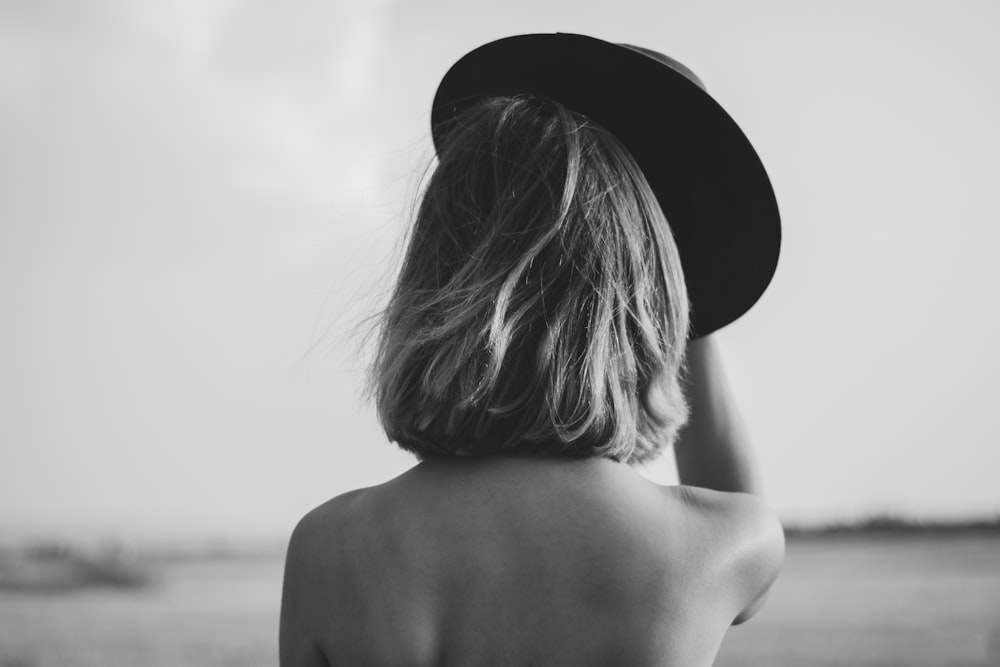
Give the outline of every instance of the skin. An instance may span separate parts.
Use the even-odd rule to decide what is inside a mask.
[[[280,630],[280,655],[282,667],[393,665],[544,665],[710,666],[729,625],[747,620],[761,605],[780,568],[785,550],[780,523],[756,494],[761,488],[746,436],[732,405],[713,340],[694,341],[689,350],[689,394],[693,414],[675,449],[682,485],[668,488],[650,482],[626,465],[603,459],[584,460],[507,458],[476,460],[456,458],[425,461],[385,484],[340,495],[304,516],[292,535],[287,558]]]

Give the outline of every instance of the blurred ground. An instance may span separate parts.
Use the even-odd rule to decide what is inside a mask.
[[[268,559],[212,559],[163,563],[158,572],[159,585],[145,589],[126,590],[120,589],[84,590],[66,594],[43,594],[7,593],[0,596],[0,667],[176,667],[269,666],[277,665],[277,628],[283,563],[278,556]]]
[[[715,665],[722,667],[790,666],[831,667],[836,666],[983,667],[1000,665],[1000,535],[974,534],[942,535],[873,534],[791,539],[785,569],[764,609],[751,622],[730,631]],[[282,563],[277,557],[245,559],[219,558],[162,562],[156,587],[135,590],[89,589],[57,594],[0,593],[0,667],[99,666],[272,666],[277,664],[277,629]]]
[[[807,666],[1000,667],[1000,536],[995,533],[946,534],[897,534],[891,532],[830,537],[802,538],[789,540],[785,567],[763,610],[747,624],[731,629],[715,664],[719,667]]]

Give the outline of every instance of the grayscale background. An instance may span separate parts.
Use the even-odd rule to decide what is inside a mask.
[[[460,1],[0,0],[0,548],[0,667],[58,664],[274,664],[281,545],[302,513],[342,491],[383,481],[412,464],[383,437],[362,395],[365,321],[385,296],[420,176],[432,156],[428,114],[436,83],[454,60],[485,41],[525,32],[574,32],[656,48],[690,66],[747,133],[769,171],[783,216],[784,245],[774,283],[751,313],[719,333],[733,386],[762,458],[769,500],[790,526],[814,527],[872,519],[966,522],[1000,516],[1000,441],[997,436],[1000,246],[1000,4],[986,1],[666,1],[473,3]],[[789,565],[769,607],[725,644],[718,664],[1000,665],[1000,591],[999,538],[938,535],[898,538],[877,536],[790,540]],[[125,593],[101,584],[79,586],[61,569],[70,597],[39,596],[9,583],[28,567],[30,582],[46,581],[47,564],[100,559],[149,565],[154,583]],[[656,481],[677,480],[669,454],[646,471]],[[934,607],[948,609],[948,619],[922,615]],[[839,590],[841,608],[819,607]]]

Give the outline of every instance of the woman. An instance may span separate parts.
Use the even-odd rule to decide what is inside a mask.
[[[421,459],[417,466],[385,484],[344,494],[308,513],[293,533],[287,557],[281,624],[281,661],[283,666],[434,665],[711,665],[727,628],[755,614],[784,559],[782,528],[762,501],[753,456],[729,396],[711,332],[743,314],[763,292],[775,268],[779,240],[777,211],[766,175],[746,139],[689,70],[660,54],[576,35],[525,35],[488,44],[462,58],[445,77],[435,101],[434,127],[439,162],[426,188],[394,294],[384,314],[371,382],[380,418],[389,438]],[[648,481],[631,466],[655,457],[673,444],[682,486],[663,487]]]

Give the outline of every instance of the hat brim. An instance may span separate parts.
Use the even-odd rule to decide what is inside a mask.
[[[468,53],[447,72],[435,95],[432,112],[433,138],[439,147],[455,114],[484,97],[529,94],[554,100],[606,128],[630,151],[652,188],[670,226],[680,254],[692,312],[691,338],[704,336],[738,319],[758,301],[775,273],[781,242],[780,218],[774,192],[766,172],[749,140],[728,113],[704,90],[681,71],[639,50],[581,35],[558,33],[522,35],[491,42]]]

